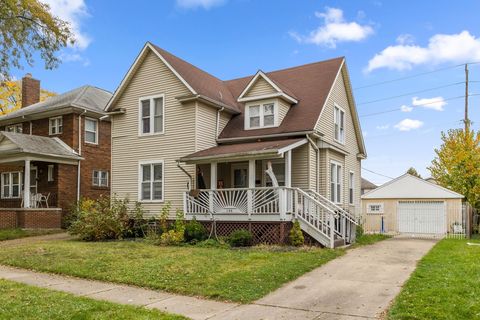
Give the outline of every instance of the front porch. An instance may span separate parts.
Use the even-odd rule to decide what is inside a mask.
[[[253,224],[265,223],[278,224],[277,238],[285,239],[286,230],[290,229],[292,221],[298,220],[304,233],[324,246],[333,247],[353,242],[356,220],[353,216],[309,187],[312,180],[316,180],[316,173],[309,173],[306,169],[309,146],[306,139],[294,139],[282,141],[249,143],[241,145],[216,147],[182,158],[183,162],[196,165],[195,189],[184,192],[183,201],[184,211],[187,219],[196,219],[214,229],[219,225],[224,229],[231,229],[233,225],[242,226],[248,225],[251,230]],[[294,164],[292,158],[299,159]],[[230,153],[224,151],[238,150]]]
[[[62,209],[68,209],[67,204],[71,202],[66,195],[71,194],[76,194],[77,184],[77,167],[81,158],[60,139],[9,132],[0,132],[0,228],[12,227],[29,228],[61,228]],[[60,181],[69,181],[73,190],[64,190],[58,186]]]

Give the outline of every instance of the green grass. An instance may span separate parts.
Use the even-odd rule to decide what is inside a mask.
[[[0,229],[0,241],[9,240],[28,237],[33,236],[43,235],[57,233],[61,231],[59,230],[41,230],[43,229],[35,230],[27,230],[16,228],[18,229]]]
[[[25,285],[3,280],[0,279],[0,319],[23,319],[42,320],[73,319],[77,320],[90,319],[100,320],[121,319],[147,319],[170,320],[176,320],[187,319],[183,317],[164,313],[154,310],[148,310],[143,308],[117,304],[102,301],[98,301],[82,297],[76,297],[70,294]]]
[[[365,245],[370,245],[383,240],[390,238],[390,236],[383,234],[363,234],[363,235],[357,238],[355,243],[354,246],[355,247]]]
[[[416,269],[389,310],[388,319],[392,320],[403,319],[480,319],[480,246],[468,246],[467,242],[480,243],[480,240],[466,240],[446,239],[439,242],[419,263]]]
[[[135,242],[129,241],[103,242],[92,243],[76,241],[51,241],[3,248],[0,252],[0,263],[13,266],[80,277],[134,285],[189,295],[197,295],[222,300],[227,300],[245,303],[255,300],[276,289],[285,283],[343,254],[346,250],[336,250],[312,248],[289,250],[285,247],[240,249],[214,248],[202,248],[190,246],[176,247],[159,247],[140,241]]]

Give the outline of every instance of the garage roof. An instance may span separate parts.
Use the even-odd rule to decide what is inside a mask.
[[[384,184],[373,190],[362,195],[361,199],[441,199],[464,198],[464,196],[448,189],[409,174],[405,174]]]

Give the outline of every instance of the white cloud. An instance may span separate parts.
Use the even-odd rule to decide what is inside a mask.
[[[400,44],[389,46],[376,55],[369,61],[365,71],[370,72],[377,69],[384,68],[396,70],[409,70],[418,65],[448,63],[463,63],[474,60],[480,60],[480,38],[477,38],[468,31],[463,31],[457,34],[438,34],[431,37],[426,47],[412,44],[410,39],[406,42],[404,37],[400,36],[397,40]]]
[[[400,108],[402,112],[411,112],[413,109],[413,107],[405,105],[402,105]]]
[[[345,21],[342,10],[337,8],[332,8],[326,7],[326,12],[315,12],[315,16],[324,20],[324,24],[311,32],[307,36],[300,35],[294,32],[290,32],[290,35],[297,41],[303,43],[310,43],[325,46],[329,48],[336,48],[337,43],[342,42],[357,42],[366,39],[369,35],[373,34],[373,28],[368,25],[362,25],[356,22],[349,22]]]
[[[67,53],[63,52],[59,56],[63,63],[64,62],[80,62],[85,67],[90,65],[90,60],[87,58],[77,53]]]
[[[402,34],[398,36],[396,40],[397,42],[398,43],[402,45],[410,44],[414,43],[415,38],[410,34]]]
[[[416,129],[417,129],[423,126],[423,122],[419,120],[408,119],[408,118],[401,121],[397,124],[394,127],[400,131],[410,131]]]
[[[389,129],[390,125],[388,124],[384,124],[386,125],[380,125],[376,126],[376,129],[379,130],[385,130]]]
[[[180,7],[187,9],[195,9],[199,7],[200,7],[207,10],[213,7],[222,5],[227,1],[225,0],[176,0],[177,5]]]
[[[440,97],[426,98],[420,99],[417,97],[413,97],[412,100],[412,104],[413,106],[417,106],[438,111],[443,111],[444,109],[443,107],[448,104],[447,103],[442,96],[438,96]]]
[[[53,14],[70,23],[70,27],[74,34],[75,40],[74,49],[84,50],[88,47],[91,42],[91,38],[82,30],[81,26],[83,18],[88,17],[87,7],[84,0],[40,0],[49,5]]]

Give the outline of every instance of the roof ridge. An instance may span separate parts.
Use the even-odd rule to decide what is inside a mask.
[[[321,64],[332,61],[341,59],[345,59],[345,56],[337,56],[339,57],[332,58],[325,60],[317,61],[304,64],[285,68],[281,69],[274,70],[266,72],[260,69],[258,69],[267,75],[271,73],[273,73],[290,70],[296,69],[313,65],[317,64]],[[254,77],[255,75],[258,71],[254,73],[254,74],[236,78],[231,79],[222,81],[227,82],[239,80],[251,77]]]

